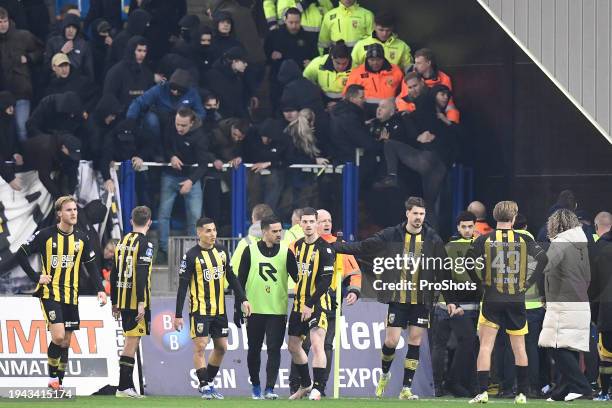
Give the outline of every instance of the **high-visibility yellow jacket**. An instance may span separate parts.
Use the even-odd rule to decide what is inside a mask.
[[[360,40],[356,43],[352,51],[352,59],[353,67],[359,66],[365,62],[366,56],[366,47],[376,43],[383,45],[385,58],[391,63],[399,66],[404,72],[412,63],[412,58],[410,46],[400,39],[394,34],[385,42],[381,42],[376,36],[374,31],[371,35]]]
[[[329,11],[324,15],[319,37],[319,48],[329,48],[332,44],[341,39],[345,41],[347,46],[353,47],[357,41],[369,35],[373,30],[373,26],[374,16],[372,12],[355,3],[348,8],[341,4],[337,7]]]
[[[346,84],[351,71],[350,67],[346,72],[339,72],[335,71],[331,57],[328,54],[314,58],[308,65],[303,72],[303,76],[320,87],[327,98],[331,100],[339,100],[342,96],[343,90]]]
[[[286,10],[292,7],[298,8],[302,13],[301,24],[305,31],[312,32],[319,32],[322,22],[324,14],[333,8],[332,0],[319,0],[311,4],[304,11],[299,1],[293,0],[263,0],[264,14],[269,25],[277,24],[282,24]]]

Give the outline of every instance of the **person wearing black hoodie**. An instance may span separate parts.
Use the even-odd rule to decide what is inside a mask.
[[[114,192],[114,185],[111,180],[109,168],[113,156],[112,151],[116,148],[112,145],[106,145],[105,140],[112,137],[112,133],[117,131],[119,121],[116,118],[122,113],[120,105],[115,97],[110,94],[105,94],[98,102],[92,113],[88,119],[88,126],[91,131],[88,145],[87,146],[88,154],[93,160],[94,169],[100,171],[103,177],[105,189],[110,192]],[[107,153],[110,158],[107,162],[105,159]]]
[[[223,57],[226,52],[231,49],[237,47],[244,49],[243,45],[233,36],[234,24],[233,18],[230,13],[226,11],[218,11],[213,14],[213,42],[211,48],[212,59],[215,61]],[[246,60],[246,54],[245,56],[245,62]]]
[[[70,91],[65,93],[50,95],[42,99],[26,124],[28,131],[29,139],[42,134],[62,134],[67,133],[77,136],[82,135],[84,128],[83,107],[80,98],[75,92]]]
[[[109,94],[114,96],[118,101],[120,105],[122,113],[125,113],[132,101],[142,95],[154,85],[154,75],[145,62],[148,50],[148,41],[143,37],[138,35],[131,38],[127,44],[124,55],[122,60],[115,64],[108,72],[104,81],[103,94]]]
[[[203,201],[202,181],[212,157],[209,151],[209,138],[201,127],[199,118],[192,109],[185,107],[179,109],[173,120],[172,126],[168,127],[164,133],[164,151],[167,161],[171,163],[171,168],[162,169],[159,215],[160,249],[162,259],[167,254],[168,240],[172,210],[178,193],[184,197],[187,216],[187,234],[192,235],[196,233],[196,221],[201,217]],[[198,167],[191,167],[195,163]]]
[[[256,203],[263,203],[268,205],[276,212],[284,186],[285,174],[288,163],[287,158],[291,143],[290,139],[284,132],[284,121],[267,118],[259,126],[252,128],[246,138],[245,155],[245,161],[254,163],[250,170],[249,185],[254,188],[253,194],[249,194],[252,203],[251,208]],[[262,195],[259,200],[257,195]]]
[[[103,83],[104,78],[108,69],[110,68],[109,64],[110,58],[110,50],[113,42],[113,38],[117,33],[106,20],[98,19],[91,23],[91,33],[90,42],[94,63],[94,70],[95,82],[99,84]]]
[[[95,104],[98,94],[98,87],[87,77],[78,72],[73,71],[68,57],[62,53],[58,53],[52,58],[51,67],[53,75],[49,83],[43,92],[42,97],[48,96],[54,94],[61,94],[70,91],[72,91],[79,95],[85,112],[91,112]]]
[[[146,10],[138,9],[132,12],[128,17],[127,26],[114,37],[110,52],[109,63],[111,66],[121,61],[126,54],[126,48],[129,48],[128,42],[135,36],[145,36],[146,31],[148,35],[148,30],[151,20],[151,15]]]
[[[98,19],[103,19],[107,21],[113,29],[118,30],[122,29],[122,18],[121,13],[122,4],[121,0],[90,0],[88,13],[84,20],[84,30],[87,32],[95,33],[96,29],[95,25],[93,23]]]
[[[179,22],[180,38],[177,39],[170,51],[184,56],[189,57],[193,43],[198,41],[198,36],[199,28],[201,23],[199,17],[195,15],[184,15]]]
[[[218,59],[213,65],[212,69],[207,71],[204,78],[204,83],[207,89],[220,97],[220,104],[219,113],[224,117],[230,117],[249,118],[248,104],[251,98],[251,92],[244,78],[244,73],[247,68],[246,55],[243,49],[238,46],[227,51],[222,58]]]
[[[19,182],[15,177],[15,165],[19,166],[23,164],[23,159],[16,134],[14,113],[15,99],[13,95],[8,91],[0,91],[0,146],[3,146],[0,150],[0,177],[9,184],[12,189],[17,191],[22,190]]]
[[[68,56],[73,69],[94,80],[93,56],[90,45],[84,38],[81,33],[81,23],[80,18],[72,14],[68,14],[62,21],[61,30],[61,34],[49,38],[46,44],[44,59],[44,63],[47,67],[51,66],[51,60],[54,55],[61,52]]]
[[[212,66],[214,61],[212,49],[213,37],[213,33],[211,28],[205,25],[201,24],[189,49],[183,51],[188,51],[187,57],[192,60],[199,72],[200,83],[200,87],[205,87],[203,80],[205,74]]]

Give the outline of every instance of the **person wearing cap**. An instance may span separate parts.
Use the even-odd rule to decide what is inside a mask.
[[[219,96],[220,100],[220,104],[219,113],[224,117],[228,117],[249,118],[249,113],[248,108],[257,105],[256,97],[252,95],[252,91],[245,80],[244,75],[248,65],[246,61],[246,52],[240,47],[234,47],[225,52],[223,56],[214,63],[212,68],[205,73],[204,81],[208,90]]]
[[[384,99],[395,98],[399,92],[403,77],[403,73],[397,65],[392,64],[385,58],[383,45],[376,43],[369,46],[366,52],[366,61],[359,66],[353,69],[347,81],[345,89],[349,86],[354,84],[358,84],[364,87],[365,95],[365,108],[368,117],[373,117],[379,102]]]
[[[374,22],[374,31],[368,36],[358,41],[353,48],[352,53],[353,66],[359,66],[365,62],[367,48],[372,44],[377,43],[383,46],[385,57],[390,63],[399,66],[404,73],[412,64],[411,48],[394,33],[395,23],[393,14],[386,12],[381,12],[376,14]]]
[[[23,165],[23,159],[20,146],[16,135],[15,126],[15,97],[8,91],[0,91],[0,146],[3,146],[0,150],[0,176],[5,182],[9,184],[12,189],[17,191],[21,190],[21,186],[19,182],[15,177],[15,165],[19,166]]]
[[[125,113],[132,101],[142,95],[148,90],[155,85],[153,73],[148,67],[145,61],[148,53],[148,42],[144,37],[136,35],[129,40],[125,49],[125,54],[122,60],[118,62],[109,69],[104,80],[103,93],[105,95],[109,94],[114,96],[118,101],[121,108],[121,112]]]
[[[14,111],[17,133],[19,140],[24,140],[28,137],[25,124],[30,114],[30,105],[33,95],[31,64],[35,64],[42,60],[43,52],[43,45],[33,34],[25,30],[16,29],[14,24],[11,20],[12,16],[4,8],[0,7],[0,77],[6,90],[10,91],[16,100],[14,107]]]
[[[76,188],[78,180],[77,174],[80,158],[81,160],[81,141],[76,137],[68,133],[42,133],[30,138],[23,143],[24,160],[25,168],[38,171],[38,175],[41,182],[48,191],[54,200],[64,195],[72,195]],[[51,174],[54,170],[60,172],[55,178],[51,179]],[[62,181],[66,178],[66,184]]]
[[[66,54],[58,53],[52,57],[51,68],[53,72],[51,80],[43,92],[43,97],[54,94],[59,94],[72,91],[78,94],[84,107],[84,112],[89,112],[95,107],[95,101],[98,91],[98,87],[90,80],[78,72],[74,72],[71,67],[69,58]]]
[[[270,90],[273,107],[276,111],[281,96],[282,86],[278,83],[277,79],[282,63],[289,60],[294,61],[301,70],[310,63],[311,60],[318,55],[316,40],[316,36],[309,32],[305,31],[301,24],[302,15],[299,9],[293,7],[286,10],[284,18],[285,23],[277,30],[270,31],[266,36],[264,47],[270,68],[270,73],[271,83]]]
[[[53,36],[48,39],[46,45],[44,59],[45,66],[51,66],[51,60],[54,55],[61,52],[67,55],[70,61],[72,68],[86,76],[92,81],[94,80],[93,55],[89,43],[85,40],[81,34],[81,22],[80,18],[69,13],[62,21],[61,30],[62,30],[60,35]]]
[[[132,131],[136,130],[139,120],[142,116],[142,131],[138,134],[160,147],[161,133],[169,122],[174,113],[184,106],[193,110],[200,120],[204,118],[205,113],[198,90],[194,85],[191,76],[187,70],[177,69],[171,76],[169,80],[156,85],[149,89],[141,96],[132,101],[127,111],[126,118]]]
[[[303,76],[315,84],[319,86],[324,96],[324,101],[328,110],[332,108],[334,104],[342,98],[342,93],[349,77],[352,65],[350,51],[343,40],[341,40],[331,47],[329,54],[324,55],[314,58],[304,69]]]
[[[347,46],[352,48],[358,40],[369,35],[373,30],[373,26],[374,16],[372,12],[360,6],[356,0],[340,0],[339,6],[325,13],[319,34],[318,44],[320,49],[328,49],[332,44],[341,39],[345,41]]]
[[[270,30],[275,30],[284,24],[284,19],[286,11],[291,8],[297,8],[302,14],[302,24],[305,30],[309,32],[318,34],[320,30],[324,14],[334,8],[333,3],[329,0],[263,0],[263,6],[264,14]]]

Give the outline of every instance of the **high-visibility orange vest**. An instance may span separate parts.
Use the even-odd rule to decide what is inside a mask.
[[[365,63],[353,69],[348,79],[343,92],[344,94],[349,85],[358,84],[364,87],[366,103],[377,104],[382,100],[386,99],[393,98],[398,94],[401,85],[403,81],[403,73],[399,67],[386,61],[381,70],[377,73],[368,70]]]

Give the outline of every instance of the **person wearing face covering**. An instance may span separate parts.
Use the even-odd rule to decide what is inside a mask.
[[[200,81],[199,83],[200,87],[205,87],[203,80],[205,73],[211,68],[214,61],[213,56],[212,43],[213,45],[213,32],[211,28],[205,25],[201,24],[193,35],[193,39],[189,46],[189,47],[180,50],[186,54],[182,54],[191,60],[194,64],[199,74]]]
[[[171,52],[179,54],[184,56],[188,56],[192,43],[198,40],[197,39],[200,23],[199,17],[195,15],[184,15],[179,22],[179,37],[172,47]]]

